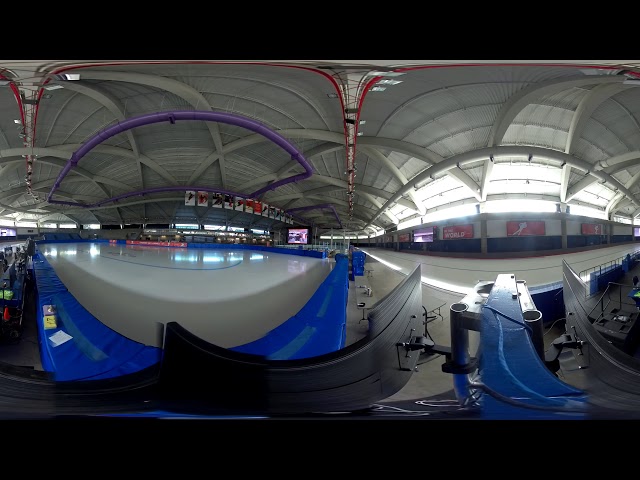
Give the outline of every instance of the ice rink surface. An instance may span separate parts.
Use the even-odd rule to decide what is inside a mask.
[[[38,250],[49,262],[62,282],[81,304],[100,321],[128,338],[148,345],[159,346],[158,323],[177,321],[191,332],[207,341],[226,348],[237,346],[258,339],[297,313],[307,302],[335,265],[333,260],[290,255],[254,250],[177,248],[96,243],[39,244]]]

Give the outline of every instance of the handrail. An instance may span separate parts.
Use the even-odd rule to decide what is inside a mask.
[[[608,282],[607,287],[587,315],[588,319],[594,324],[608,312],[608,308],[612,301],[618,303],[618,310],[622,310],[622,306],[625,305],[636,308],[636,304],[630,302],[622,301],[623,296],[622,293],[623,288],[628,288],[632,289],[633,285],[626,284],[615,282]],[[611,290],[612,286],[619,286],[617,300],[611,297]],[[592,317],[592,313],[600,305],[600,314],[595,318]],[[605,297],[607,297],[606,304],[605,303]]]
[[[632,259],[636,260],[640,260],[640,248],[631,253],[617,258],[596,266],[592,267],[586,269],[581,271],[578,275],[580,279],[588,285],[590,284],[591,278],[590,274],[597,271],[601,274],[603,269],[614,266],[621,265],[624,259],[629,255]],[[587,288],[586,292],[589,292],[589,288]]]

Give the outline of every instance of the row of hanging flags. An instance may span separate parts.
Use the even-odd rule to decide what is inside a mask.
[[[279,220],[289,224],[293,224],[293,218],[282,209],[269,205],[258,200],[239,197],[224,194],[214,193],[211,194],[206,191],[185,191],[185,206],[196,206],[231,209],[237,211],[241,211]],[[211,203],[209,206],[209,200],[211,196]]]

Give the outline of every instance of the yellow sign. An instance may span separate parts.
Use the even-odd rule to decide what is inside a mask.
[[[44,329],[50,329],[57,328],[57,324],[56,317],[55,315],[45,315],[44,318]]]

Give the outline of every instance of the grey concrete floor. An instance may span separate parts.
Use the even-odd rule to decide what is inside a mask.
[[[347,323],[346,344],[349,345],[362,338],[367,334],[368,322],[362,320],[362,310],[358,309],[356,298],[356,290],[359,285],[369,285],[379,300],[391,291],[405,278],[404,274],[390,268],[368,256],[365,263],[365,269],[374,268],[372,275],[356,276],[354,281],[349,281],[349,295],[347,307]],[[442,366],[446,359],[444,356],[436,354],[425,359],[424,363],[419,364],[418,371],[413,374],[410,380],[403,389],[385,400],[389,402],[411,400],[416,400],[438,396],[454,398],[452,374],[442,372]],[[450,305],[460,301],[463,295],[451,293],[433,288],[423,284],[422,289],[423,306],[429,311],[439,306],[442,317],[439,317],[427,324],[428,333],[437,345],[451,346],[449,320]],[[480,337],[474,332],[470,332],[470,346],[472,350],[476,348]]]
[[[456,399],[453,381],[453,375],[442,371],[442,367],[446,360],[446,356],[435,354],[423,359],[407,384],[395,394],[381,401],[385,402],[418,402],[424,399],[435,398]],[[358,285],[369,285],[379,299],[391,291],[405,278],[405,274],[388,267],[367,255],[365,270],[373,267],[374,273],[370,276],[356,276],[354,281],[350,281],[347,315],[347,332],[346,345],[351,344],[365,336],[368,328],[368,321],[362,321],[362,310],[357,308],[356,289]],[[451,347],[450,316],[450,306],[462,300],[464,295],[435,288],[422,283],[423,306],[429,311],[439,306],[441,316],[427,324],[428,333],[436,344]],[[544,336],[545,350],[551,342],[564,332],[564,322],[558,322],[545,328]],[[469,331],[469,353],[472,357],[476,355],[480,339],[480,332]],[[560,379],[568,381],[562,369],[558,374]],[[563,368],[571,368],[571,358],[568,365]]]

